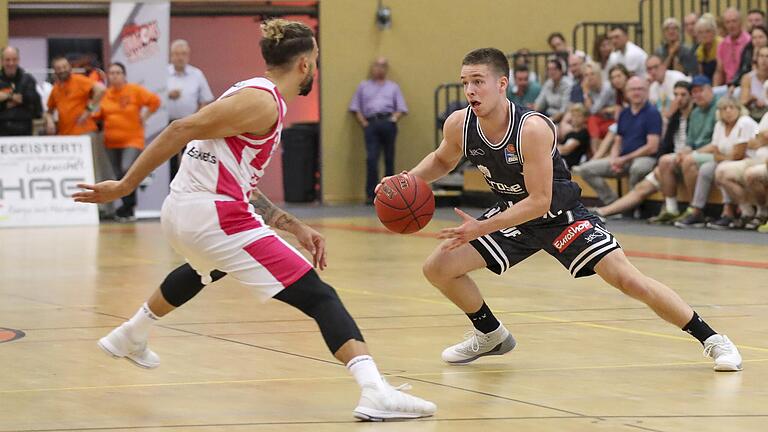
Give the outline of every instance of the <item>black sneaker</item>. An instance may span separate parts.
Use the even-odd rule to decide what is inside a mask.
[[[702,228],[706,225],[706,221],[705,216],[701,213],[691,213],[687,215],[687,216],[680,220],[675,222],[674,225],[679,228]]]
[[[719,230],[724,230],[731,229],[734,222],[734,218],[727,216],[722,216],[715,221],[707,223],[707,228]]]

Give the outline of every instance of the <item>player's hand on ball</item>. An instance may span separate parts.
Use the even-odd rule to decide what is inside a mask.
[[[297,239],[304,248],[309,251],[313,258],[313,266],[322,271],[327,265],[327,257],[326,244],[324,236],[315,230],[305,224],[301,224],[301,228],[294,233]]]
[[[462,224],[460,226],[453,228],[446,228],[441,230],[438,235],[438,238],[449,241],[444,242],[442,247],[449,251],[455,249],[464,244],[479,237],[483,234],[480,222],[470,215],[457,208],[453,208],[462,220]]]
[[[376,186],[374,192],[374,194],[376,194],[381,186],[390,178],[395,176],[393,176],[384,176]],[[396,176],[399,175],[404,175],[409,173],[405,170],[400,173],[395,175]]]
[[[105,203],[113,201],[129,194],[130,192],[121,181],[108,180],[95,184],[77,184],[78,188],[84,189],[83,191],[74,193],[72,196],[75,202],[90,203]]]

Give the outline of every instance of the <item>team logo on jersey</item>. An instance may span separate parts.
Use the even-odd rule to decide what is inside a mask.
[[[596,239],[601,238],[606,236],[606,234],[601,231],[595,230],[594,232],[585,238],[586,243],[590,243]]]
[[[504,157],[507,164],[512,164],[517,163],[519,162],[519,158],[515,147],[514,144],[510,144],[505,147],[504,153]]]
[[[186,155],[197,160],[213,164],[217,164],[218,161],[216,156],[210,152],[201,152],[197,147],[191,147],[187,150]]]
[[[593,228],[593,225],[587,220],[575,222],[563,231],[554,241],[552,245],[561,253],[577,238],[582,235],[587,231]]]
[[[473,156],[482,156],[486,154],[482,148],[478,148],[476,149],[470,149],[468,150],[470,155]]]
[[[477,165],[478,170],[486,177],[489,178],[491,178],[491,174],[489,169],[486,167],[482,165]]]

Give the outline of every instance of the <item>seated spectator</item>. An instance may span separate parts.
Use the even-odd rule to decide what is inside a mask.
[[[685,35],[690,41],[692,51],[695,53],[698,47],[698,43],[696,35],[695,27],[699,17],[695,12],[691,12],[683,18],[683,23]]]
[[[593,44],[593,48],[592,57],[593,61],[599,65],[603,74],[603,80],[608,82],[608,60],[613,50],[613,46],[610,40],[606,34],[597,35]]]
[[[659,56],[653,55],[648,57],[646,63],[646,67],[649,77],[651,83],[649,89],[649,101],[661,112],[665,119],[671,118],[672,113],[671,104],[674,97],[674,87],[677,82],[682,81],[691,81],[686,75],[676,70],[668,70],[665,64]]]
[[[765,16],[765,12],[760,9],[752,9],[747,12],[747,20],[748,30],[751,34],[751,30],[758,26],[766,27]]]
[[[660,46],[654,51],[654,55],[658,56],[668,70],[675,70],[691,76],[696,74],[698,70],[698,66],[695,51],[691,45],[683,41],[679,21],[674,18],[667,18],[663,24],[663,34],[664,40]]]
[[[739,69],[742,52],[751,39],[750,34],[743,30],[742,18],[740,12],[734,8],[729,8],[723,14],[727,35],[718,46],[717,53],[717,61],[716,70],[713,81],[714,86],[725,85],[733,82]]]
[[[702,75],[695,77],[690,85],[691,89],[692,108],[686,124],[686,146],[673,154],[664,155],[659,160],[657,171],[661,190],[665,197],[665,203],[659,215],[650,219],[649,223],[671,224],[681,217],[677,199],[677,187],[683,176],[682,163],[686,155],[710,143],[716,121],[716,100],[709,79]],[[683,183],[688,189],[688,196],[694,196],[695,179],[691,182]],[[673,123],[670,119],[670,128]]]
[[[758,122],[768,110],[768,101],[766,98],[766,90],[764,86],[765,81],[768,80],[768,46],[763,46],[758,51],[757,65],[754,70],[744,75],[741,84],[740,101],[749,111],[751,117]]]
[[[618,64],[611,67],[609,71],[609,79],[615,95],[615,112],[617,116],[626,105],[626,100],[625,93],[626,85],[630,77],[630,74],[626,67],[622,64]]]
[[[740,218],[715,222],[716,227],[727,228],[744,228],[750,230],[755,230],[760,226],[768,222],[768,210],[764,185],[766,177],[766,164],[768,160],[768,115],[764,115],[757,128],[758,134],[747,143],[746,158],[738,161],[723,161],[717,167],[715,173],[715,181],[727,194],[734,204],[738,205],[740,210]]]
[[[520,67],[524,66],[528,69],[529,73],[529,81],[539,83],[539,78],[535,70],[531,70],[529,57],[531,52],[526,48],[522,48],[513,53],[513,60],[511,74],[512,76],[509,78],[513,79],[515,71]]]
[[[707,224],[703,210],[706,206],[709,194],[715,175],[716,165],[724,161],[737,161],[746,157],[747,143],[755,137],[758,125],[749,115],[742,115],[742,105],[735,99],[729,96],[724,96],[716,103],[721,119],[716,123],[713,133],[711,143],[696,150],[685,156],[682,162],[682,169],[685,181],[689,188],[695,184],[693,197],[684,217],[674,223],[676,227],[684,228],[708,226],[719,229],[728,228],[736,216],[734,207],[728,194],[723,191],[724,204],[721,216],[717,221]]]
[[[138,84],[127,83],[125,66],[120,63],[112,63],[108,69],[108,78],[109,86],[101,103],[101,109],[96,117],[104,121],[104,143],[115,174],[117,179],[122,178],[144,148],[144,123],[159,107],[161,102],[159,97]],[[136,196],[135,191],[122,199],[123,203],[114,216],[120,221],[135,220],[134,212],[136,204]]]
[[[535,102],[534,109],[549,116],[555,123],[559,123],[562,119],[569,104],[571,88],[571,83],[569,79],[565,74],[563,63],[558,58],[554,57],[547,60],[547,72],[548,78]]]
[[[595,62],[587,62],[583,66],[582,92],[584,96],[584,105],[589,114],[587,122],[587,127],[591,142],[591,154],[596,153],[600,140],[605,137],[611,124],[615,123],[616,102],[616,97],[614,89],[608,81],[602,79],[602,74],[599,65]]]
[[[619,116],[617,134],[611,149],[611,154],[609,158],[588,161],[574,168],[573,172],[579,175],[597,192],[599,197],[604,204],[610,204],[618,198],[616,192],[608,186],[604,177],[620,177],[628,174],[631,189],[652,170],[656,163],[655,156],[658,150],[662,124],[661,116],[656,108],[648,102],[648,83],[640,77],[631,77],[627,83],[626,88],[629,106],[623,110]]]
[[[686,81],[680,81],[674,85],[674,100],[672,104],[672,113],[657,154],[658,166],[625,195],[608,205],[593,209],[598,216],[605,217],[626,212],[637,207],[648,197],[661,188],[660,181],[662,174],[663,162],[673,161],[692,150],[687,143],[687,134],[688,118],[693,108],[690,91],[690,84]],[[661,216],[651,219],[659,219]]]
[[[533,108],[536,100],[541,91],[541,86],[535,81],[531,81],[529,78],[529,71],[527,65],[520,65],[514,72],[514,86],[508,86],[507,91],[507,98],[511,101],[519,105],[529,108]]]
[[[712,81],[717,67],[717,57],[718,47],[722,41],[721,37],[717,35],[717,27],[715,19],[711,14],[705,14],[696,22],[695,29],[698,46],[696,52],[699,74],[704,75]]]
[[[616,25],[610,28],[608,35],[613,45],[614,49],[609,58],[609,68],[617,64],[623,64],[631,74],[642,78],[646,75],[645,64],[648,55],[644,50],[629,40],[627,29],[624,25]]]
[[[586,60],[589,57],[583,51],[577,50],[567,44],[565,38],[561,32],[555,32],[548,35],[547,42],[551,49],[558,57],[567,62],[570,55],[575,54],[579,55],[582,59]]]
[[[33,120],[40,117],[42,113],[42,107],[40,97],[36,90],[36,80],[19,66],[19,52],[17,48],[9,46],[3,49],[0,55],[2,59],[2,66],[0,70],[0,136],[19,136],[32,135],[33,129]]]
[[[582,67],[585,61],[584,57],[578,54],[571,54],[568,58],[568,63],[569,77],[571,78],[572,84],[570,98],[570,103],[584,103],[584,97],[582,89],[582,80],[583,76],[582,71]]]
[[[728,85],[731,87],[739,87],[742,82],[743,76],[756,68],[757,60],[757,53],[759,49],[768,45],[768,29],[762,26],[756,26],[750,31],[751,41],[747,44],[742,52],[738,71],[734,77],[733,81]]]
[[[561,144],[558,144],[558,150],[569,168],[577,166],[590,150],[590,139],[586,127],[586,117],[587,111],[583,105],[578,103],[570,106],[569,110],[570,130],[565,136]]]

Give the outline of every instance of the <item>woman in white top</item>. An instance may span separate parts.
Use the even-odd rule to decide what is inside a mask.
[[[742,104],[748,108],[753,119],[759,121],[768,110],[768,101],[766,97],[764,83],[768,78],[768,46],[763,46],[757,50],[757,60],[756,65],[753,70],[742,77],[741,84],[740,100]],[[758,34],[759,30],[754,33]]]
[[[705,226],[716,229],[727,229],[735,218],[735,210],[728,195],[723,190],[724,206],[722,215],[717,221],[707,224],[703,212],[707,202],[711,186],[714,179],[717,164],[726,161],[738,161],[745,157],[747,149],[747,143],[755,137],[758,125],[746,112],[743,106],[734,97],[724,96],[718,101],[717,106],[720,119],[716,124],[713,133],[711,143],[692,152],[683,158],[682,167],[686,184],[690,188],[695,180],[694,195],[686,215],[680,220],[675,222],[675,226],[682,228],[697,227]]]

